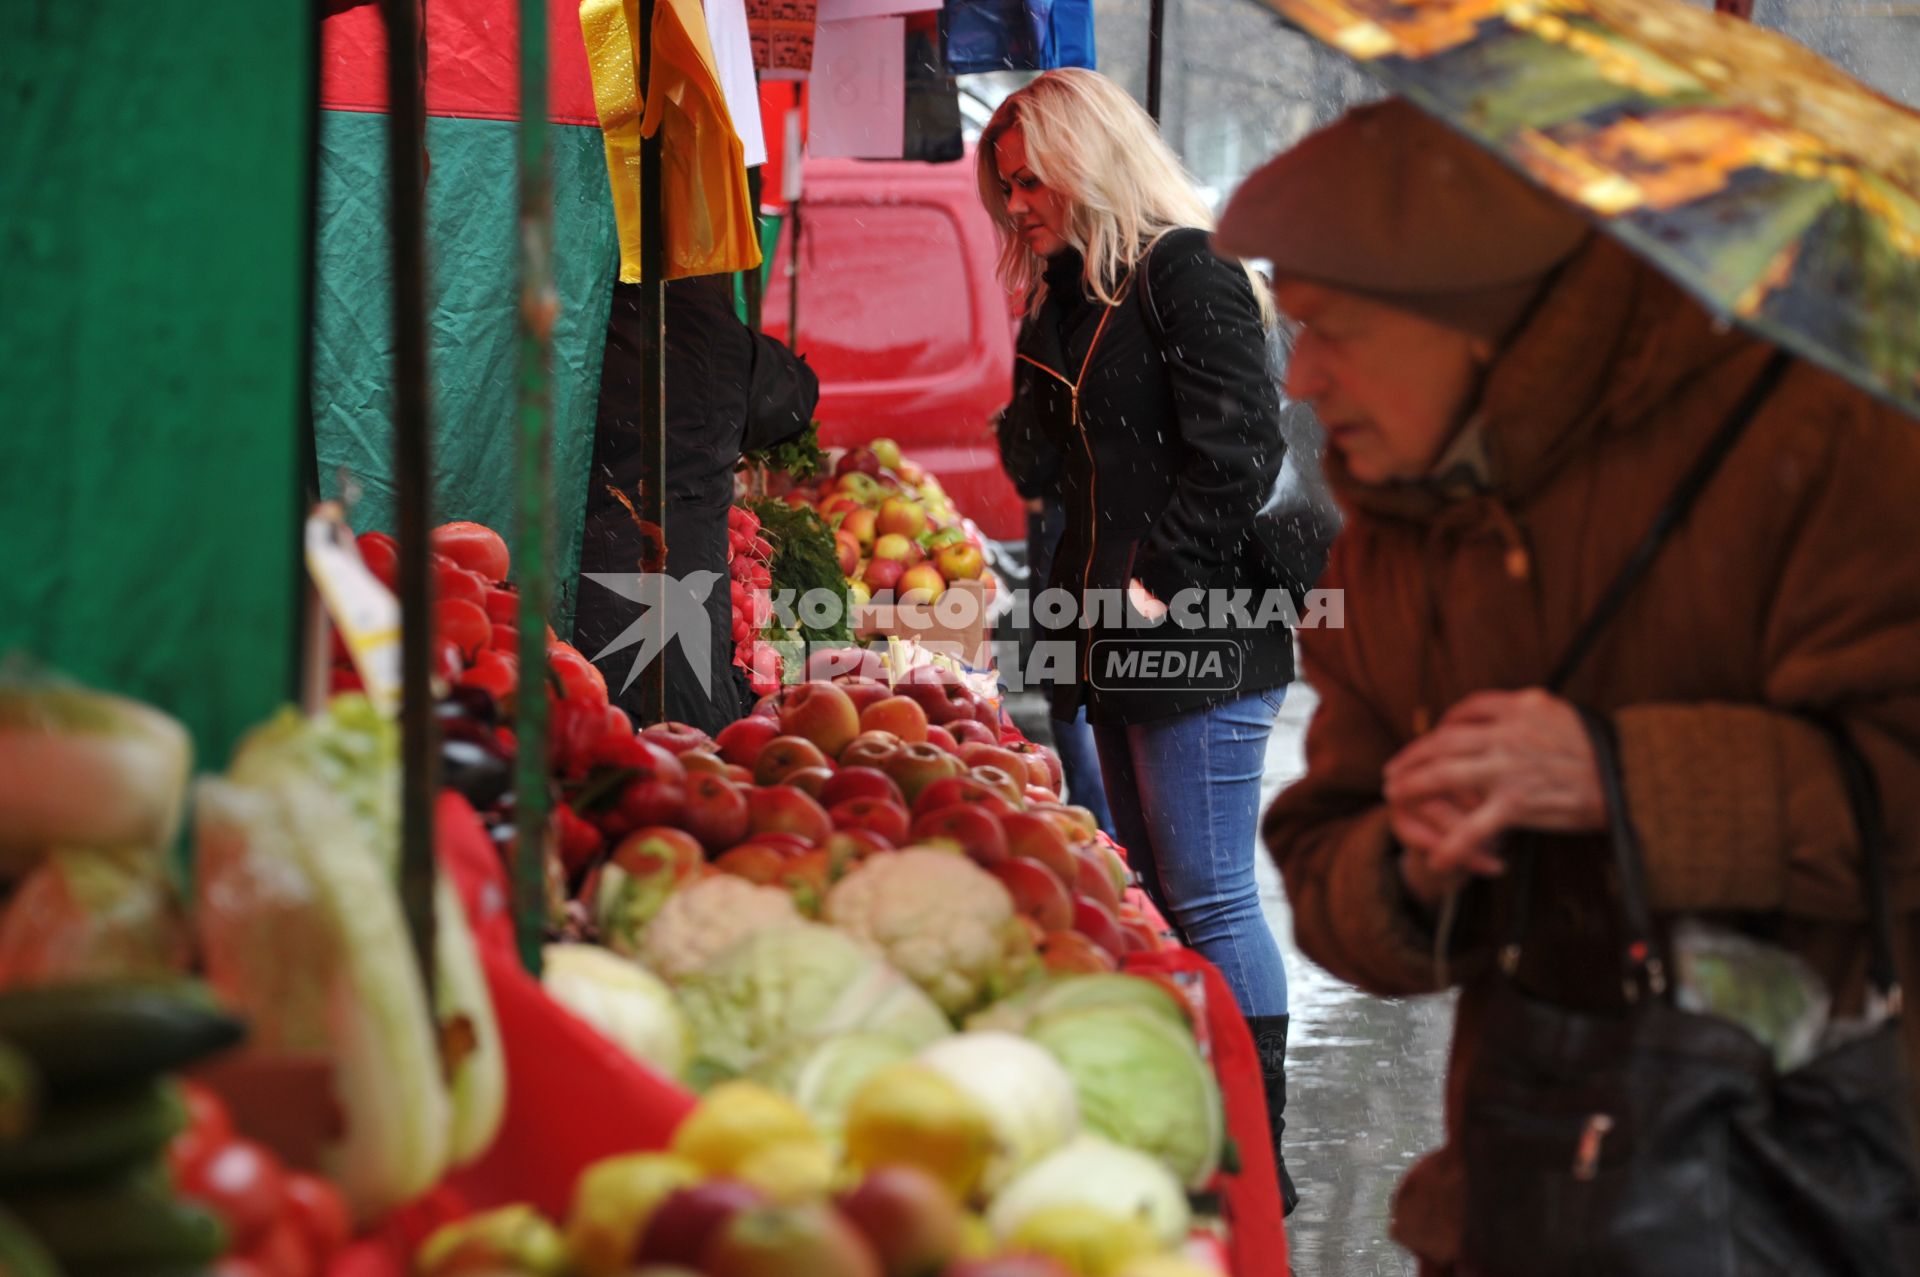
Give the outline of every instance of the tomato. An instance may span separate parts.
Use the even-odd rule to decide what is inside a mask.
[[[293,1172],[287,1176],[285,1188],[285,1214],[296,1226],[311,1253],[322,1266],[348,1244],[352,1236],[350,1215],[342,1194],[333,1184],[316,1176]]]
[[[484,606],[489,616],[496,624],[509,625],[518,625],[519,601],[517,592],[493,586],[487,590]]]
[[[630,718],[624,710],[617,706],[608,705],[604,734],[619,737],[632,737],[635,733]]]
[[[499,534],[481,524],[461,521],[447,523],[433,530],[430,539],[433,550],[452,559],[462,567],[479,574],[490,583],[506,581],[510,570],[510,557],[506,542]]]
[[[244,1255],[271,1277],[316,1277],[320,1270],[320,1263],[296,1220],[289,1213],[278,1216],[255,1243],[245,1249]]]
[[[218,1260],[209,1271],[209,1277],[277,1277],[265,1269],[254,1259],[238,1255],[227,1255]]]
[[[444,636],[435,638],[432,661],[435,675],[448,681],[457,680],[466,668],[466,658],[459,645]]]
[[[277,1160],[262,1146],[240,1138],[223,1145],[185,1171],[177,1186],[181,1195],[203,1204],[226,1223],[235,1250],[247,1251],[270,1230],[280,1212],[284,1191],[284,1174]]]
[[[367,532],[359,535],[355,540],[362,560],[370,572],[391,590],[397,590],[398,574],[398,554],[397,545],[393,538],[381,532]]]
[[[491,642],[491,623],[482,607],[476,603],[462,599],[441,598],[435,604],[435,630],[438,637],[449,640],[457,646],[465,664],[474,662],[481,653],[487,650]]]
[[[438,601],[456,599],[471,603],[485,613],[487,586],[479,575],[448,563],[434,565],[432,572],[433,597]]]
[[[492,627],[492,650],[517,657],[518,647],[518,630],[509,624],[495,621]]]
[[[510,655],[496,649],[481,652],[472,666],[458,677],[457,681],[461,686],[477,687],[487,691],[504,712],[510,706],[518,685],[518,664]]]
[[[547,656],[550,664],[561,683],[567,698],[583,700],[601,707],[607,706],[609,699],[608,689],[603,675],[576,649],[562,642],[549,645]]]

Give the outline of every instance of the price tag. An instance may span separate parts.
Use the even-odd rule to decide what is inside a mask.
[[[340,633],[369,699],[381,713],[396,716],[401,704],[401,624],[398,600],[365,565],[339,504],[328,501],[317,506],[306,522],[304,544],[308,571],[331,620]]]

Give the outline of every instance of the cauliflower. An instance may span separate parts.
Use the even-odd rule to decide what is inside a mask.
[[[696,881],[672,896],[648,925],[642,937],[640,957],[646,967],[671,982],[682,980],[738,941],[762,929],[802,921],[789,894],[780,888],[756,885],[736,876],[722,874]]]
[[[567,943],[545,946],[542,982],[549,995],[632,1057],[673,1079],[683,1078],[692,1053],[692,1030],[669,986],[641,966],[597,945]]]
[[[896,969],[921,986],[948,1015],[963,1014],[1005,992],[1032,971],[1032,939],[1015,913],[1011,896],[998,880],[964,857],[945,851],[911,849],[871,858],[831,889],[823,913],[829,923],[878,947]]]

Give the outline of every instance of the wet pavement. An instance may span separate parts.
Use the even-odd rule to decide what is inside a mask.
[[[1452,1017],[1451,999],[1388,1000],[1364,995],[1327,975],[1293,947],[1291,920],[1277,872],[1262,853],[1259,862],[1264,909],[1282,948],[1289,978],[1292,1019],[1289,1046],[1286,1157],[1303,1199],[1289,1223],[1292,1266],[1298,1277],[1411,1277],[1415,1264],[1385,1236],[1392,1188],[1414,1159],[1438,1141],[1444,1065]],[[1303,770],[1302,739],[1315,700],[1310,689],[1296,683],[1289,695],[1269,747],[1262,806]],[[1031,737],[1045,739],[1045,718],[1037,697],[1016,697],[1009,708]]]

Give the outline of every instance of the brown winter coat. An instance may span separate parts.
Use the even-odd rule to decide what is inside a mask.
[[[1830,706],[1843,714],[1874,765],[1886,803],[1902,978],[1920,969],[1920,934],[1907,925],[1920,902],[1920,425],[1808,365],[1795,364],[1571,685],[1570,698],[1613,716],[1631,811],[1644,840],[1655,910],[1765,918],[1831,982],[1843,1004],[1860,999],[1866,951],[1852,824],[1827,742],[1789,710]],[[1448,498],[1428,486],[1362,487],[1331,466],[1350,515],[1322,585],[1346,590],[1344,628],[1301,631],[1308,677],[1322,700],[1307,737],[1307,774],[1269,810],[1263,833],[1284,874],[1301,949],[1334,974],[1379,995],[1435,991],[1434,939],[1400,886],[1381,793],[1383,765],[1458,700],[1477,690],[1537,687],[1690,462],[1767,359],[1768,347],[1736,331],[1720,331],[1673,287],[1607,241],[1584,247],[1490,371],[1480,405],[1492,492]],[[1573,1004],[1618,1000],[1600,839],[1554,839],[1543,860],[1523,984]],[[1463,1216],[1458,1156],[1442,1147],[1412,1169],[1395,1200],[1393,1236],[1435,1265],[1455,1259]],[[1489,922],[1505,904],[1497,884],[1472,887],[1447,967],[1462,987],[1447,1091],[1451,1133],[1486,991]],[[1905,1021],[1914,1046],[1920,1013]]]

